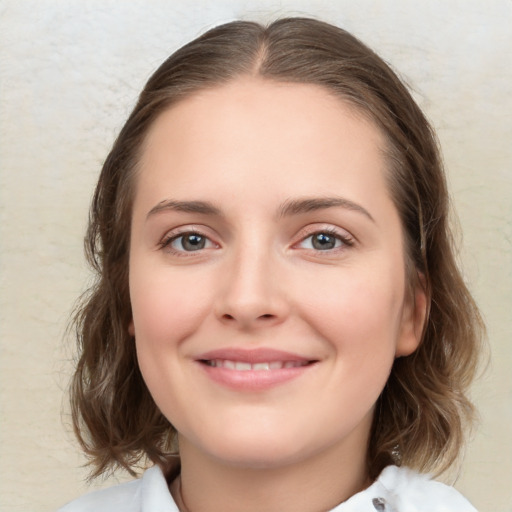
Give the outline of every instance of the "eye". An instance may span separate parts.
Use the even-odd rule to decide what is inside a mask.
[[[210,239],[200,233],[194,232],[188,232],[186,233],[181,233],[178,235],[172,235],[162,242],[162,247],[175,253],[194,252],[213,247],[214,245]]]
[[[353,241],[346,236],[340,234],[334,231],[326,230],[316,232],[306,237],[299,243],[299,247],[306,249],[311,249],[317,251],[327,251],[340,248],[345,245],[349,246],[353,244]]]

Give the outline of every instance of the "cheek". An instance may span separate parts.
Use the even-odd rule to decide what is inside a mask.
[[[368,268],[361,272],[356,269],[344,269],[336,276],[330,276],[326,280],[316,279],[316,289],[302,296],[306,298],[303,304],[303,314],[335,351],[343,355],[350,354],[354,359],[364,361],[389,354],[393,355],[400,331],[403,302],[403,280],[394,272],[373,272]]]
[[[181,388],[184,377],[182,361],[185,356],[182,341],[187,339],[197,328],[210,306],[211,298],[206,292],[212,287],[202,287],[195,285],[196,279],[183,276],[183,272],[173,272],[169,269],[158,268],[158,272],[149,270],[145,267],[140,272],[136,264],[132,264],[130,272],[130,291],[135,339],[138,363],[147,386],[157,405],[170,422],[175,424],[176,416],[180,417],[181,397],[188,393]]]
[[[211,298],[208,290],[212,288],[205,285],[202,276],[191,276],[183,272],[163,271],[154,272],[148,271],[138,272],[135,265],[130,273],[130,292],[134,327],[136,339],[145,345],[176,345],[193,331],[211,303]],[[202,285],[198,286],[199,281]]]
[[[376,275],[369,273],[362,277],[354,272],[351,276],[347,276],[335,286],[332,282],[328,293],[312,295],[309,323],[314,326],[332,355],[332,378],[325,385],[326,396],[337,396],[339,401],[338,413],[343,419],[349,410],[356,419],[364,416],[377,400],[388,379],[395,357],[401,322],[402,294],[397,291],[397,287],[388,273]]]

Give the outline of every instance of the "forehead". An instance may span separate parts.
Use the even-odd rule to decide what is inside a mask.
[[[272,189],[278,193],[296,195],[327,194],[344,179],[343,186],[357,195],[356,188],[385,187],[384,178],[385,159],[383,150],[386,145],[384,137],[378,128],[351,105],[320,86],[305,84],[278,83],[258,78],[246,77],[221,86],[204,90],[194,94],[162,113],[153,124],[146,138],[140,163],[137,189],[152,190],[155,197],[160,193],[164,182],[177,193],[185,189],[187,194],[198,196],[222,183],[234,192],[247,195],[249,186],[268,195]]]
[[[161,132],[164,124],[169,131],[168,123],[171,117],[182,123],[174,135],[178,135],[193,124],[195,128],[213,128],[233,122],[239,123],[236,127],[239,131],[245,127],[254,130],[255,124],[250,125],[251,120],[256,121],[259,126],[280,126],[293,125],[297,128],[303,128],[308,124],[317,123],[325,125],[324,136],[333,123],[339,126],[340,117],[350,118],[373,131],[372,137],[383,144],[384,138],[369,114],[352,102],[319,85],[302,83],[278,82],[260,77],[247,76],[236,79],[228,83],[199,90],[174,104],[158,116],[151,126],[146,137],[146,143],[150,144],[157,136],[154,132]],[[243,124],[239,122],[244,115]],[[280,133],[283,138],[287,133]],[[297,124],[299,117],[302,122]]]

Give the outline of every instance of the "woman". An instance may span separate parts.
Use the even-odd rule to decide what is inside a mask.
[[[267,27],[239,21],[215,28],[176,52],[150,78],[104,165],[93,202],[87,241],[88,256],[99,277],[75,319],[81,355],[73,381],[72,398],[75,430],[98,475],[119,465],[135,474],[138,465],[155,464],[139,480],[80,498],[62,510],[182,510],[350,511],[475,510],[457,491],[417,472],[443,472],[457,459],[473,409],[465,394],[474,374],[482,327],[478,311],[455,264],[447,218],[448,198],[440,159],[431,128],[399,79],[379,57],[347,32],[310,19],[283,19]]]

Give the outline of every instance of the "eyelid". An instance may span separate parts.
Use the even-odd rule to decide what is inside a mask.
[[[207,250],[211,249],[211,247],[202,249],[195,251],[185,251],[177,250],[171,247],[173,241],[183,236],[194,234],[206,238],[216,249],[221,245],[214,241],[212,236],[206,232],[210,231],[203,226],[197,225],[183,225],[185,226],[180,226],[167,231],[158,243],[158,248],[173,254],[181,256],[191,256],[197,253],[201,253]]]
[[[210,234],[211,230],[204,226],[193,224],[187,225],[179,226],[167,231],[158,243],[158,249],[167,251],[178,256],[197,256],[205,251],[214,248],[220,248],[220,244],[215,241],[215,237]],[[358,241],[351,233],[344,229],[330,224],[317,223],[301,228],[294,238],[295,240],[290,247],[293,249],[301,249],[298,246],[308,238],[316,234],[323,233],[330,235],[334,237],[342,242],[343,246],[323,251],[316,249],[311,249],[305,248],[304,250],[316,253],[332,253],[343,250],[354,245]],[[213,246],[193,251],[177,250],[171,247],[171,243],[178,238],[189,234],[195,234],[207,239]]]
[[[342,247],[335,248],[328,250],[322,251],[314,249],[304,249],[319,253],[323,252],[328,253],[332,253],[336,251],[343,250],[347,247],[353,246],[356,242],[356,238],[346,230],[335,226],[318,223],[319,224],[310,225],[303,228],[297,233],[296,237],[297,241],[292,244],[292,248],[297,248],[302,243],[310,237],[316,234],[324,233],[336,238],[342,242]]]

